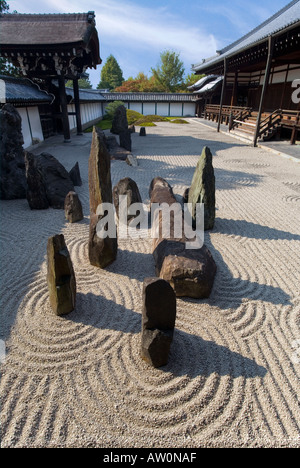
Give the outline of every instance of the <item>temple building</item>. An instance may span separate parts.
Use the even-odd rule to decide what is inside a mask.
[[[99,41],[96,28],[94,11],[89,13],[63,14],[10,14],[6,13],[0,15],[0,56],[11,62],[20,69],[25,77],[39,84],[40,88],[54,97],[50,104],[44,103],[44,113],[52,116],[47,123],[53,122],[53,131],[61,131],[66,142],[70,140],[70,115],[76,118],[77,133],[81,134],[82,130],[78,80],[88,68],[96,68],[101,62],[99,51]],[[73,80],[73,94],[74,110],[70,113],[68,106],[68,100],[65,85],[66,80]]]
[[[300,83],[300,0],[293,0],[277,13],[253,30],[232,44],[217,52],[215,56],[203,60],[198,64],[192,66],[194,73],[205,76],[189,90],[195,95],[197,114],[207,119],[216,120],[218,132],[222,123],[228,124],[230,131],[239,132],[252,141],[255,147],[259,139],[268,139],[285,134],[292,144],[296,141],[297,133],[300,129],[300,92],[296,90]]]

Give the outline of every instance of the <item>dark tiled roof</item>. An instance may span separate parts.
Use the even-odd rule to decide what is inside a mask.
[[[246,49],[260,42],[269,36],[278,33],[295,24],[300,23],[300,0],[294,0],[291,2],[278,12],[246,35],[230,45],[219,51],[217,55],[212,58],[204,60],[200,63],[193,66],[193,70],[198,72],[206,69],[212,65],[222,61],[227,57]]]
[[[118,101],[145,102],[171,102],[169,101],[178,102],[187,102],[192,101],[193,97],[193,93],[134,93],[136,92],[128,93],[113,93],[107,92],[102,95],[109,101],[120,100]]]
[[[40,89],[38,85],[34,83],[30,80],[26,78],[17,78],[1,75],[0,74],[0,79],[5,82],[6,102],[18,104],[22,104],[23,103],[35,105],[38,103],[52,103],[54,96]]]
[[[88,43],[90,35],[95,29],[95,25],[93,12],[87,13],[59,14],[12,14],[6,13],[0,15],[0,45],[34,45],[39,44],[44,45],[77,43],[80,42]]]
[[[106,98],[102,95],[100,91],[91,89],[80,89],[79,91],[79,95],[80,101],[90,101],[88,102],[95,101],[106,102]],[[74,93],[73,88],[66,88],[66,94],[72,96],[70,97],[74,98]]]

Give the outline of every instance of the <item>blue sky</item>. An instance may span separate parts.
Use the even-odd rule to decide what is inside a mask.
[[[180,58],[184,63],[186,74],[191,73],[191,65],[215,54],[216,50],[223,48],[247,33],[289,3],[289,0],[253,0],[249,2],[238,0],[215,0],[211,2],[204,0],[195,0],[191,2],[179,0],[41,0],[7,0],[11,12],[15,10],[20,13],[66,13],[95,11],[96,17],[96,25],[99,35],[102,64],[95,70],[86,70],[90,75],[90,79],[95,89],[100,80],[101,69],[107,58],[111,53],[116,58],[122,70],[125,80],[130,76],[135,77],[140,71],[150,76],[152,67],[156,67],[160,60],[160,53],[166,50],[172,50],[180,54]]]

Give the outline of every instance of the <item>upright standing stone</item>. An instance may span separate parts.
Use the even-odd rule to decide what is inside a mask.
[[[81,186],[82,184],[82,183],[79,166],[78,162],[76,162],[76,163],[73,167],[69,172],[69,175],[72,181],[74,186]]]
[[[169,355],[170,347],[172,342],[176,318],[176,297],[174,291],[167,281],[157,278],[145,278],[143,286],[143,300],[142,321],[141,344],[141,355],[144,360],[155,367],[160,367],[167,364]]]
[[[145,127],[141,127],[140,130],[139,135],[142,136],[146,136],[146,131]]]
[[[120,146],[128,151],[131,151],[132,147],[131,137],[131,133],[129,129],[125,129],[119,132],[119,136]]]
[[[21,117],[16,108],[11,104],[5,104],[0,111],[0,199],[4,199],[8,200],[13,199],[19,199],[26,198],[26,187],[27,187],[25,171],[25,165],[23,145],[24,142],[21,127]]]
[[[47,280],[49,291],[50,306],[56,315],[64,315],[69,313],[75,308],[76,298],[76,281],[72,263],[67,247],[65,243],[64,236],[62,234],[53,236],[48,239],[47,250]]]
[[[82,220],[83,218],[83,214],[82,205],[79,198],[77,193],[73,191],[70,191],[67,195],[65,201],[64,209],[65,211],[65,216],[67,220],[71,223],[78,222]]]
[[[45,209],[49,208],[49,202],[47,196],[46,189],[44,185],[43,177],[41,173],[38,169],[36,164],[37,160],[35,156],[29,152],[25,152],[25,161],[26,173],[27,185],[26,196],[30,209]]]
[[[113,197],[114,205],[116,209],[117,216],[119,216],[119,206],[120,196],[127,196],[127,210],[133,203],[138,203],[142,204],[142,199],[138,187],[136,183],[132,178],[127,177],[122,179],[114,186],[113,191]],[[128,214],[127,221],[129,221],[136,216]]]
[[[110,162],[110,155],[107,149],[104,137],[104,133],[99,129],[94,126],[93,131],[90,155],[89,160],[89,184],[90,206],[90,221],[89,244],[89,258],[92,265],[104,268],[116,259],[118,246],[116,234],[113,238],[108,236],[104,238],[100,237],[97,232],[97,227],[98,223],[104,216],[104,214],[99,214],[99,209],[103,203],[109,203],[113,208],[112,199],[112,188]]]
[[[212,155],[210,150],[208,147],[204,147],[200,158],[197,164],[192,181],[192,183],[188,193],[188,203],[192,203],[192,217],[195,224],[196,208],[196,203],[204,203],[204,229],[207,230],[214,228],[215,216],[215,181],[214,170],[212,162]]]
[[[126,109],[124,105],[120,105],[116,110],[113,118],[111,130],[111,133],[116,134],[120,134],[123,130],[127,130],[128,128],[128,123]]]

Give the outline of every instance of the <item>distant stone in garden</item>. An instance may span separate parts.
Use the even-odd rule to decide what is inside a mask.
[[[135,127],[133,124],[128,127],[128,128],[131,133],[135,133]]]
[[[192,213],[193,221],[195,224],[196,203],[204,203],[204,229],[207,230],[214,228],[215,216],[215,179],[214,170],[212,162],[212,155],[210,149],[205,146],[196,167],[188,195],[188,203],[192,203]]]
[[[121,106],[118,106],[115,112],[112,123],[111,132],[111,133],[120,135],[119,134],[124,130],[128,130],[128,125],[126,109],[124,105],[119,105]]]
[[[141,127],[140,130],[139,135],[142,136],[146,136],[146,131],[145,127]]]
[[[36,157],[36,165],[37,171],[41,174],[47,197],[49,204],[52,208],[63,209],[66,196],[70,191],[74,191],[74,186],[68,172],[60,162],[52,155],[48,153],[42,153]]]
[[[120,196],[127,196],[127,210],[134,203],[142,203],[142,199],[138,187],[136,183],[132,178],[127,177],[122,179],[114,186],[113,191],[113,200],[116,211],[117,216],[119,216],[119,206]],[[136,216],[128,214],[127,221],[129,221]]]
[[[126,162],[129,166],[136,167],[138,166],[138,162],[137,158],[133,155],[132,154],[128,154],[126,158]]]
[[[144,360],[155,367],[160,367],[168,363],[169,354],[173,336],[176,318],[176,297],[174,291],[168,282],[159,278],[145,278],[143,285],[143,301],[142,320],[141,343],[141,355]]]
[[[82,181],[78,162],[76,162],[76,163],[73,167],[69,172],[69,174],[74,186],[80,186],[82,185]]]
[[[131,133],[129,130],[130,129],[123,129],[123,130],[119,132],[119,136],[120,146],[128,151],[131,151],[132,148]]]
[[[10,200],[11,199],[25,199],[27,185],[25,171],[25,165],[23,144],[24,142],[21,127],[21,117],[16,108],[10,104],[4,104],[0,112],[0,195],[0,199]]]
[[[61,234],[59,235],[54,235],[48,239],[47,250],[47,281],[49,292],[50,305],[54,313],[59,316],[67,314],[74,310],[76,301],[76,282],[74,270],[68,249],[65,242],[64,236]]]
[[[98,128],[94,127],[93,131],[90,155],[89,160],[89,181],[90,211],[89,250],[89,260],[92,265],[104,268],[116,259],[118,247],[117,241],[117,237],[102,237],[97,234],[97,223],[104,219],[104,214],[99,214],[99,209],[103,203],[107,203],[112,204],[112,184],[111,180],[110,155],[107,149],[103,135],[105,135]]]
[[[71,223],[80,222],[83,218],[83,214],[82,205],[80,201],[79,197],[77,193],[73,191],[72,191],[67,194],[67,195],[65,199],[65,206],[64,204],[65,215],[66,219]]]
[[[49,208],[49,203],[46,192],[41,172],[37,168],[37,158],[31,153],[25,151],[25,162],[27,185],[26,196],[30,209],[36,210]]]

